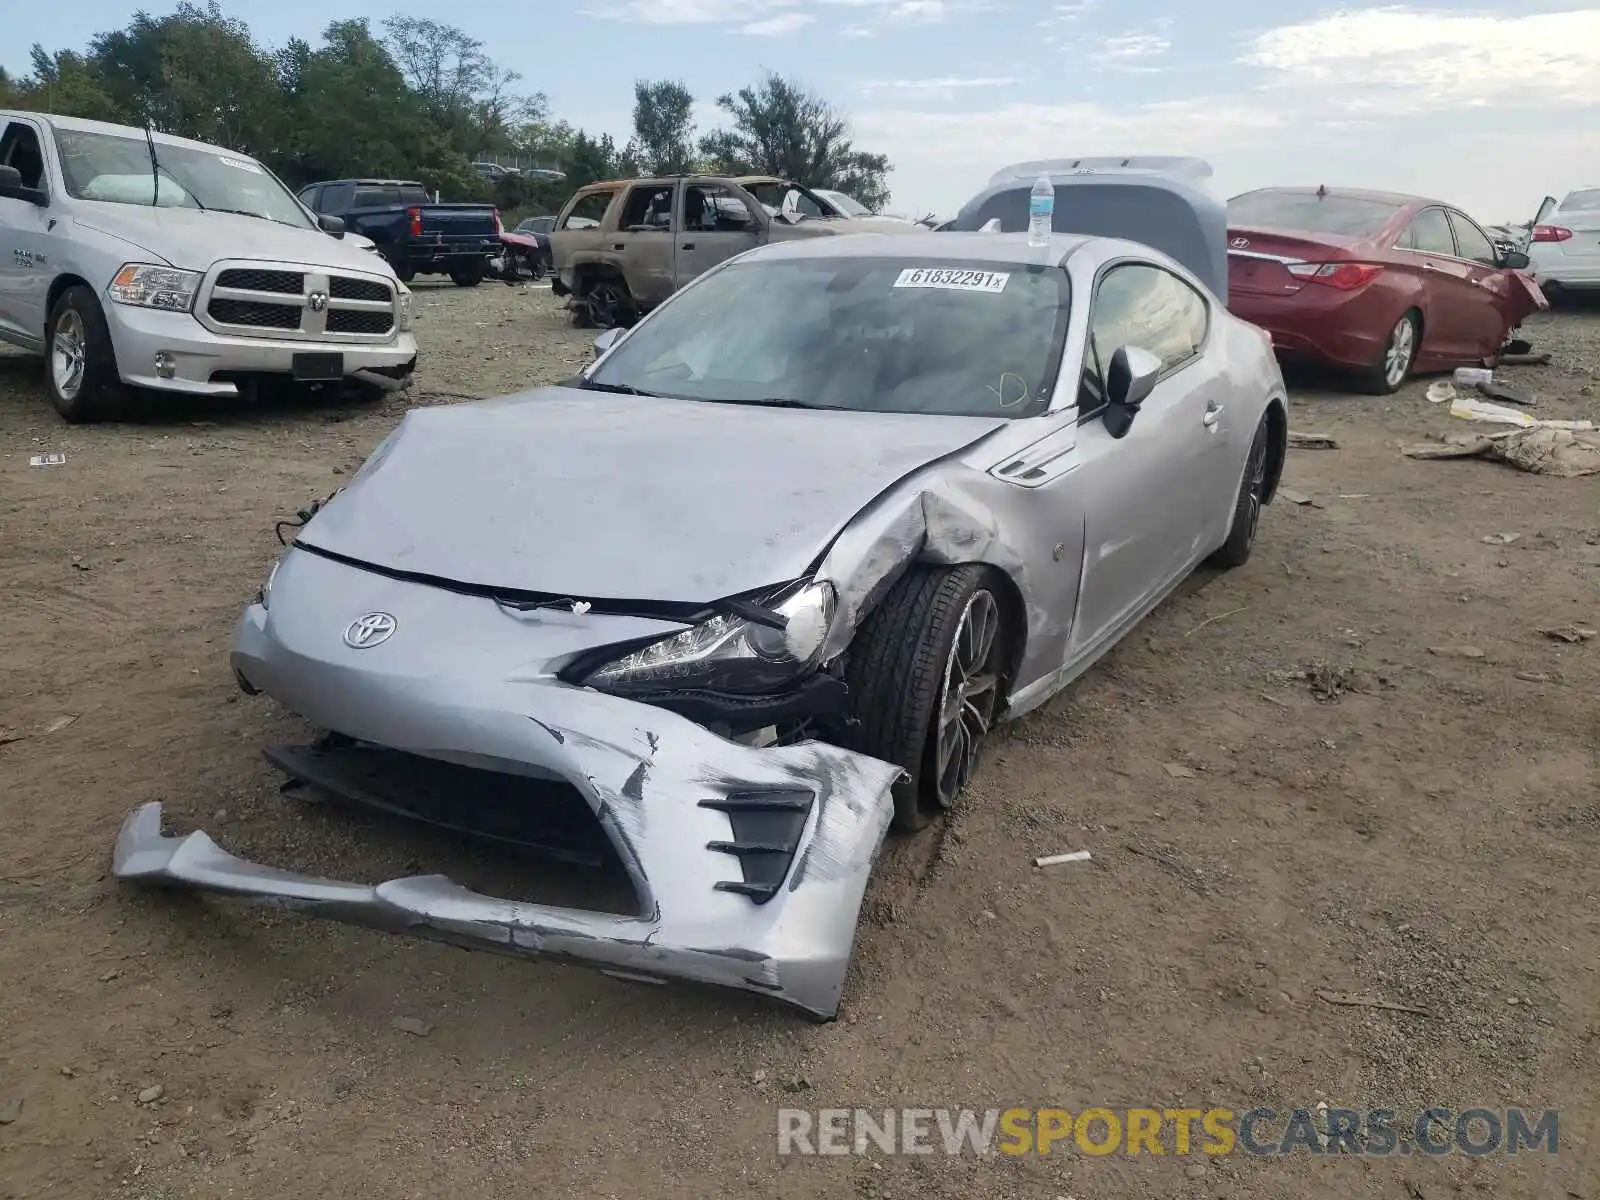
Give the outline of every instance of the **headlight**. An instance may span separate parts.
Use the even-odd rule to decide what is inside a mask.
[[[257,601],[264,608],[270,608],[270,603],[272,588],[281,563],[281,559],[273,564],[265,582],[260,590]]]
[[[113,301],[124,304],[171,311],[191,311],[202,279],[202,273],[148,264],[129,263],[123,266],[116,274],[106,292]]]
[[[732,615],[718,615],[685,630],[636,649],[584,676],[582,682],[597,689],[623,694],[700,690],[760,696],[783,688],[816,669],[835,611],[835,593],[827,583],[809,582],[788,591],[770,608],[786,622],[781,630],[758,620]]]
[[[412,294],[404,283],[399,283],[397,294],[397,324],[400,331],[409,331],[412,324]]]

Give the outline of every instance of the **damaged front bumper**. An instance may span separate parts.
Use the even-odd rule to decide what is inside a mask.
[[[395,654],[345,647],[315,583],[349,568],[292,551],[279,572],[270,618],[260,603],[249,607],[236,635],[232,664],[243,682],[319,725],[371,745],[528,779],[531,791],[557,781],[580,793],[626,871],[639,903],[635,914],[613,914],[482,895],[436,874],[369,885],[299,875],[232,856],[202,831],[166,837],[160,804],[147,804],[129,815],[116,842],[113,873],[124,881],[210,891],[359,925],[490,951],[578,963],[632,980],[698,982],[760,993],[827,1020],[837,1013],[866,886],[891,818],[898,767],[820,742],[757,747],[728,740],[676,713],[555,680],[546,670],[527,667],[530,643],[572,642],[583,622],[544,613],[536,625],[496,609],[493,602],[366,575],[333,611],[382,609],[397,618]]]

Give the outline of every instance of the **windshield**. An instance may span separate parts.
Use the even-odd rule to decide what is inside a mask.
[[[819,190],[817,194],[830,201],[847,217],[869,217],[873,215],[870,210],[850,196],[841,192],[830,190]]]
[[[1362,237],[1375,235],[1401,210],[1398,204],[1369,198],[1269,190],[1245,193],[1230,200],[1227,207],[1228,226],[1239,228],[1271,228],[1297,232]]]
[[[1069,309],[1069,280],[1061,269],[1003,263],[863,257],[742,262],[702,276],[633,331],[586,381],[586,385],[708,401],[895,412],[1016,417],[1037,414],[1047,406],[1062,353]]]
[[[239,212],[306,229],[316,228],[298,202],[262,165],[241,154],[156,143],[155,150],[160,170],[159,193],[151,168],[149,143],[143,138],[65,129],[55,131],[67,192],[76,199],[149,206],[190,208]]]
[[[1587,212],[1600,210],[1600,189],[1589,189],[1570,193],[1561,203],[1559,207],[1563,212],[1583,211]]]

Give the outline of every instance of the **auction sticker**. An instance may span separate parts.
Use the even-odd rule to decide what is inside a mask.
[[[221,155],[215,157],[225,165],[235,169],[255,174],[262,174],[261,168],[255,163],[245,160],[234,159]]]
[[[998,293],[1003,291],[1009,278],[1009,273],[989,271],[941,268],[909,268],[902,271],[894,283],[894,288],[926,288],[946,290]]]

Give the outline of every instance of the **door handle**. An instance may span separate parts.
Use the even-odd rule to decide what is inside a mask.
[[[1208,401],[1202,420],[1205,427],[1213,429],[1216,425],[1224,407],[1214,401]]]
[[[1431,261],[1424,259],[1422,262],[1422,269],[1426,271],[1433,271],[1437,269]]]
[[[691,243],[683,243],[680,248],[683,250],[690,251],[694,250],[696,247],[695,243],[689,242]]]
[[[625,244],[613,244],[612,249],[615,251],[624,251],[626,248]]]

